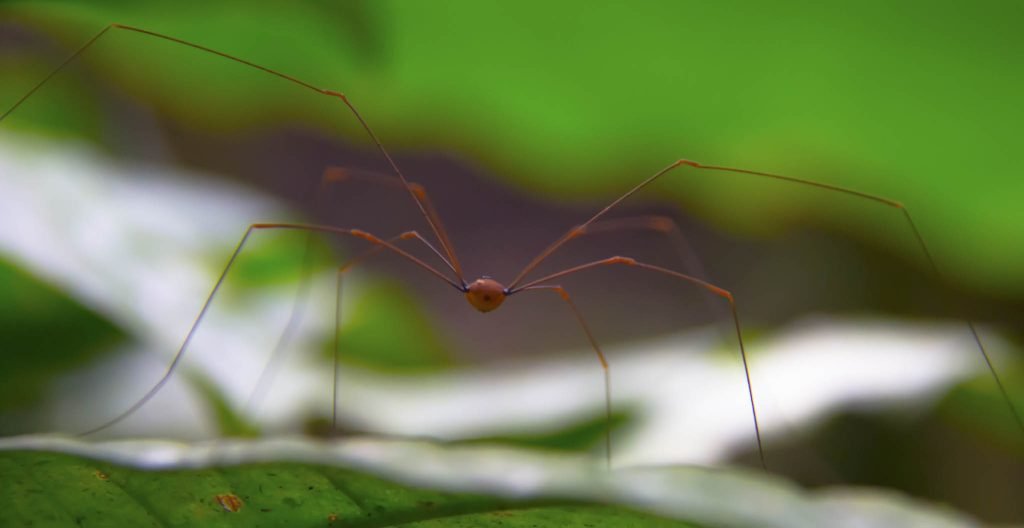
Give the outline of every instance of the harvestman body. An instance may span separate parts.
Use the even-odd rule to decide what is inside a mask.
[[[600,218],[621,202],[665,174],[682,167],[742,174],[785,181],[862,198],[899,210],[909,225],[933,272],[938,273],[937,266],[908,211],[901,203],[878,196],[833,185],[786,176],[730,167],[707,165],[684,159],[680,159],[642,181],[578,226],[569,230],[538,255],[507,286],[487,276],[467,283],[451,241],[423,187],[407,180],[363,117],[343,93],[319,88],[301,80],[228,54],[170,36],[139,28],[112,23],[90,39],[0,116],[1,122],[66,66],[112,29],[123,30],[161,39],[196,49],[267,73],[323,95],[339,99],[351,112],[369,136],[398,179],[369,178],[370,182],[398,186],[410,194],[430,228],[440,249],[416,231],[408,231],[390,239],[382,239],[365,231],[323,225],[280,223],[260,223],[249,225],[166,372],[150,390],[125,411],[112,419],[81,434],[88,435],[110,427],[132,414],[156,394],[168,380],[183,356],[196,330],[236,259],[253,232],[270,229],[318,232],[359,238],[372,244],[373,248],[338,268],[339,292],[341,276],[355,264],[382,250],[388,250],[404,258],[442,280],[464,294],[468,302],[481,313],[498,309],[508,297],[526,291],[548,290],[557,293],[572,311],[598,358],[604,371],[606,416],[610,423],[611,406],[609,366],[585,319],[566,290],[552,281],[581,271],[604,266],[624,265],[673,277],[702,288],[729,303],[743,364],[761,467],[766,467],[760,429],[747,360],[734,298],[730,292],[696,277],[622,256],[615,256],[579,265],[529,281],[524,280],[538,265],[570,240],[593,232],[621,229],[640,229],[679,234],[679,228],[671,219],[662,217],[630,218],[599,222]],[[1024,433],[1024,420],[1012,403],[984,347],[974,324],[966,321],[979,351],[1022,433]],[[397,246],[398,242],[415,240],[429,248],[444,264],[452,277]],[[332,183],[355,177],[338,169],[328,168],[321,183]],[[606,457],[610,464],[610,431],[606,431]],[[336,423],[336,393],[334,393],[334,418]],[[335,375],[338,366],[335,354]]]

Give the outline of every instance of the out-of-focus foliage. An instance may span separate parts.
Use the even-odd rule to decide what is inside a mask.
[[[988,375],[977,377],[954,388],[942,403],[938,411],[958,425],[966,429],[985,432],[988,437],[1000,445],[1001,449],[1014,452],[1024,456],[1024,446],[1021,442],[1021,429],[1011,420],[1005,399]],[[1011,365],[1005,365],[1000,371],[1000,378],[1008,392],[1009,397],[1015,409],[1024,409],[1024,369],[1019,361]]]
[[[584,419],[577,423],[566,424],[561,429],[547,433],[512,436],[475,438],[463,443],[472,444],[483,444],[494,443],[540,449],[585,452],[593,453],[598,457],[605,449],[608,432],[615,436],[620,430],[629,428],[631,419],[636,418],[623,409],[617,409],[609,420],[603,412]]]
[[[237,260],[231,271],[231,278],[242,291],[257,287],[295,283],[298,278],[309,275],[329,257],[330,253],[325,246],[322,237],[312,237],[294,233],[267,233],[262,235],[259,243],[250,244],[245,248],[244,257]],[[218,261],[210,265],[215,269],[222,267],[224,262]]]
[[[1024,71],[1017,66],[1024,47],[1020,31],[1024,7],[1011,1],[940,5],[928,2],[788,3],[645,2],[641,5],[577,3],[382,2],[331,4],[176,3],[172,6],[115,2],[7,4],[3,14],[54,34],[62,48],[34,61],[31,75],[7,62],[2,96],[9,101],[25,91],[37,75],[110,22],[132,24],[188,39],[347,93],[392,147],[457,148],[478,158],[517,184],[573,196],[614,192],[680,157],[774,171],[865,190],[905,202],[913,213],[942,266],[958,281],[1004,296],[1024,293],[1024,245],[1013,243],[1021,233],[1019,158]],[[233,128],[288,119],[367,141],[343,107],[332,101],[211,56],[125,32],[112,31],[72,70],[82,98],[64,97],[53,107],[58,88],[42,103],[18,112],[20,121],[66,118],[80,130],[98,130],[82,103],[97,86],[115,84],[196,126]],[[811,215],[917,260],[921,254],[895,212],[851,213],[826,193],[795,193],[785,185],[760,185],[727,175],[691,174],[667,185],[686,206],[739,229],[767,231]]]
[[[0,411],[8,411],[16,407],[34,404],[48,389],[47,383],[55,376],[81,366],[107,352],[124,337],[123,333],[106,320],[47,285],[16,268],[0,261],[0,289],[3,293],[6,308],[0,311],[0,333],[5,350],[0,355],[0,368],[4,382],[0,384]],[[0,426],[0,433],[7,432]]]
[[[260,432],[257,425],[249,421],[232,406],[226,399],[215,383],[198,373],[189,372],[188,377],[191,384],[201,395],[208,411],[211,416],[211,421],[217,424],[220,434],[226,437],[258,437]]]
[[[454,363],[449,347],[445,346],[435,326],[413,297],[396,283],[375,282],[361,292],[354,303],[352,315],[341,330],[337,345],[340,356],[346,363],[370,367],[391,372],[419,372],[450,366]],[[328,354],[334,354],[335,344],[331,341]]]

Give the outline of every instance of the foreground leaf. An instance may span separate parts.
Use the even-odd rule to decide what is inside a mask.
[[[809,494],[780,479],[747,470],[684,467],[611,470],[584,459],[486,447],[444,446],[423,442],[355,439],[331,443],[286,439],[244,442],[231,440],[193,445],[156,441],[126,441],[91,444],[59,437],[33,436],[0,440],[0,521],[6,525],[83,526],[321,526],[372,527],[399,526],[754,526],[763,527],[844,526],[957,527],[978,525],[958,513],[875,490],[836,490]]]

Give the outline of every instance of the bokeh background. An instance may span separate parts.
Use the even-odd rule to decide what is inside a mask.
[[[881,195],[906,204],[943,273],[935,277],[899,210],[842,195],[734,174],[677,171],[623,205],[615,216],[667,215],[678,221],[691,257],[681,259],[672,241],[656,233],[606,233],[575,242],[543,267],[549,271],[617,253],[697,274],[735,293],[763,404],[769,468],[810,485],[841,483],[885,486],[958,506],[991,521],[1024,520],[1016,491],[1024,487],[1024,443],[961,320],[977,320],[1017,408],[1024,408],[1024,370],[1020,350],[1024,293],[1024,187],[1019,172],[1024,7],[1010,1],[958,4],[863,2],[855,4],[646,2],[641,4],[440,2],[232,3],[149,6],[115,2],[9,2],[0,7],[0,107],[6,108],[109,22],[134,25],[198,43],[349,95],[410,178],[427,186],[469,274],[508,280],[549,242],[640,180],[679,158],[786,174]],[[386,236],[426,227],[407,195],[357,182],[314,192],[324,166],[337,165],[358,174],[390,174],[354,117],[339,102],[213,56],[128,32],[112,30],[1,123],[3,219],[0,271],[0,407],[3,434],[84,430],[123,410],[159,378],[247,224],[260,221],[307,221],[356,227]],[[457,292],[394,257],[381,256],[350,275],[340,340],[345,359],[343,432],[509,441],[528,446],[601,453],[604,428],[600,372],[572,317],[553,295],[523,294],[486,318],[472,311]],[[291,234],[267,234],[249,244],[196,338],[195,362],[143,413],[98,436],[152,435],[189,438],[281,432],[323,434],[329,415],[335,267],[365,246]],[[610,268],[563,280],[608,350],[616,389],[615,445],[654,444],[637,433],[653,420],[672,431],[675,447],[625,460],[637,463],[758,463],[728,309],[717,299],[659,277]],[[668,402],[633,397],[670,358],[687,390]],[[705,432],[716,444],[689,452]]]

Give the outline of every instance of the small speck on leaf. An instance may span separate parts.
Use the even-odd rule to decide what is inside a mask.
[[[225,511],[232,512],[237,512],[242,508],[243,504],[242,500],[236,495],[228,493],[214,496],[216,500]]]

